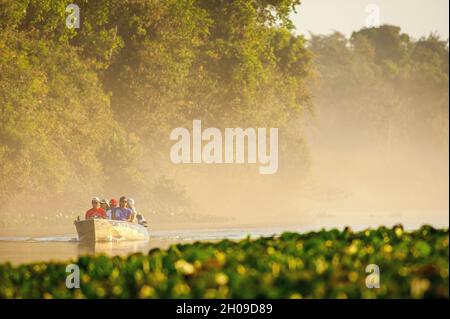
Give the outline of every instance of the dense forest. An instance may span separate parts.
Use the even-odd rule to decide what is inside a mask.
[[[393,148],[415,144],[421,142],[448,152],[448,87],[449,55],[447,41],[441,40],[438,35],[432,34],[425,38],[413,40],[398,27],[385,25],[378,28],[364,29],[353,33],[350,39],[337,32],[327,36],[313,35],[309,47],[316,57],[316,66],[322,82],[316,89],[316,105],[324,106],[327,120],[340,117],[335,113],[345,114],[347,123],[338,123],[347,128],[354,128],[346,138],[353,144],[356,136],[366,143],[377,143],[389,159]]]
[[[173,168],[168,158],[170,142],[168,133],[175,127],[190,126],[193,119],[201,119],[205,126],[226,127],[276,127],[280,129],[280,175],[290,179],[293,168],[307,170],[308,142],[304,133],[305,127],[318,120],[326,121],[329,128],[336,124],[351,126],[361,141],[379,146],[388,160],[394,147],[423,141],[448,154],[448,44],[437,35],[415,40],[396,27],[387,25],[355,31],[350,39],[339,33],[328,35],[311,35],[311,40],[297,34],[289,17],[294,9],[301,10],[300,0],[115,0],[77,1],[80,11],[80,28],[66,28],[67,6],[72,0],[0,0],[0,199],[5,205],[0,213],[24,213],[31,208],[34,213],[76,210],[85,207],[92,195],[131,194],[146,203],[155,214],[181,210],[190,200],[183,194],[183,186],[167,176]],[[332,122],[338,114],[344,121]],[[319,107],[323,116],[317,120]]]

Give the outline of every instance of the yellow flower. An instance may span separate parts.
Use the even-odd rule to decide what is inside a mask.
[[[155,292],[154,288],[150,286],[146,285],[145,285],[140,289],[139,294],[139,298],[149,298],[153,296],[154,296]]]
[[[392,252],[393,249],[391,245],[385,245],[383,246],[383,250],[385,253],[389,253],[388,254]]]
[[[85,274],[83,274],[81,278],[82,282],[86,284],[90,282],[91,278],[90,279],[89,275]]]
[[[46,292],[43,294],[43,298],[46,299],[53,299],[53,297],[50,293]]]
[[[413,298],[422,298],[426,291],[429,289],[430,285],[430,281],[427,279],[414,278],[411,282],[410,286],[411,288],[411,294]]]
[[[226,254],[220,251],[216,251],[215,254],[217,260],[222,266],[225,263],[226,259]]]
[[[160,283],[166,280],[167,279],[166,275],[162,272],[161,271],[157,271],[153,273],[152,278],[156,283]]]
[[[396,236],[399,238],[403,235],[403,229],[400,227],[395,227],[395,230],[394,231]]]
[[[117,285],[113,287],[112,292],[115,296],[119,296],[121,295],[123,291],[121,287],[122,286]]]
[[[358,248],[355,244],[351,244],[348,248],[347,246],[347,253],[351,255],[352,255],[358,252]]]
[[[223,273],[219,273],[215,275],[215,280],[218,285],[226,285],[228,283],[229,279],[227,275]]]
[[[96,289],[96,293],[100,298],[104,297],[105,294],[105,290],[103,288],[99,287]]]
[[[317,274],[321,275],[323,273],[328,269],[328,264],[325,259],[321,258],[319,258],[314,261],[314,262]]]
[[[113,279],[117,279],[115,278],[119,277],[120,273],[119,269],[115,268],[114,269],[111,274],[111,278]]]
[[[173,289],[173,292],[175,296],[185,295],[189,293],[190,292],[190,288],[187,284],[181,283],[176,285],[175,285]]]
[[[238,265],[240,266],[237,266],[236,270],[238,274],[243,275],[247,272],[246,268],[242,265]]]
[[[281,267],[279,263],[274,263],[272,266],[272,273],[276,278],[279,275]]]
[[[183,259],[179,259],[175,264],[175,268],[181,273],[185,275],[191,275],[195,272],[195,268],[192,264],[188,262]]]
[[[358,277],[358,273],[357,272],[353,272],[353,271],[349,273],[348,276],[349,281],[353,283],[357,281]]]

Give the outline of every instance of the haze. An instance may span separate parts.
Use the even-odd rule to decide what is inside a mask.
[[[248,18],[247,3],[221,1],[222,11],[210,8],[208,12],[215,23],[204,33],[189,33],[210,24],[208,17],[197,15],[195,6],[182,15],[166,7],[176,4],[170,1],[126,2],[133,10],[123,10],[121,1],[110,7],[108,21],[119,22],[116,30],[101,22],[93,34],[85,27],[70,45],[50,28],[56,28],[51,21],[27,21],[9,25],[10,30],[0,40],[5,59],[0,59],[0,91],[0,102],[5,101],[0,125],[0,154],[4,204],[1,210],[0,235],[11,226],[24,224],[65,225],[73,230],[72,220],[88,210],[92,195],[108,198],[126,195],[135,199],[137,208],[146,216],[152,228],[192,227],[299,226],[317,229],[324,227],[371,227],[401,223],[410,228],[428,224],[448,226],[449,195],[448,146],[448,45],[438,37],[420,38],[434,32],[448,38],[448,0],[410,1],[304,0],[298,14],[291,15],[299,33],[313,32],[308,41],[290,34],[290,30],[276,27],[269,31],[260,21],[259,10],[253,10],[253,18]],[[279,128],[279,160],[277,174],[261,176],[253,164],[177,165],[170,160],[170,132],[176,127],[191,127],[194,119],[201,119],[203,127],[231,128]],[[394,25],[358,32],[361,37],[349,40],[350,35],[363,27],[367,16],[365,9],[368,3],[380,4],[381,23]],[[139,20],[148,30],[128,30],[129,22]],[[235,5],[241,19],[226,19]],[[78,62],[67,65],[67,48],[73,47],[70,57]],[[102,9],[87,1],[93,11]],[[98,13],[86,18],[95,21]],[[57,46],[59,54],[49,54]],[[21,15],[10,15],[15,22]],[[120,41],[115,32],[128,41]],[[345,33],[330,35],[335,30]],[[67,77],[70,72],[77,80]]]
[[[432,32],[437,32],[443,39],[448,39],[449,35],[449,1],[445,0],[435,0],[431,1],[421,0],[302,0],[298,13],[291,16],[299,33],[307,35],[311,32],[315,34],[328,34],[336,30],[341,32],[349,36],[352,32],[365,26],[365,21],[367,16],[366,9],[367,5],[372,4],[377,4],[380,8],[380,19],[381,24],[391,24],[400,26],[402,30],[416,38],[427,36]]]

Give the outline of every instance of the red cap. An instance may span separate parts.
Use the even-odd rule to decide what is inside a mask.
[[[110,204],[113,206],[117,206],[118,205],[118,201],[117,200],[113,198],[113,199],[110,200]]]

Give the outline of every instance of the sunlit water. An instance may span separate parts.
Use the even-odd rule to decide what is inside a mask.
[[[233,240],[237,240],[245,238],[248,236],[253,237],[270,236],[282,233],[285,229],[258,228],[260,229],[221,229],[173,230],[168,230],[150,231],[150,240],[142,242],[101,242],[93,244],[89,244],[78,242],[76,233],[68,235],[64,235],[47,237],[29,237],[25,236],[15,237],[0,237],[0,263],[7,262],[11,262],[15,264],[40,261],[68,261],[82,255],[104,254],[112,256],[119,255],[127,255],[139,252],[146,253],[153,248],[166,248],[172,244],[177,243],[188,243],[198,241],[215,241],[226,238]],[[293,227],[292,231],[301,231]]]
[[[380,222],[375,218],[371,221],[354,218],[341,224],[332,216],[323,216],[320,225],[302,226],[288,226],[241,228],[237,227],[207,228],[199,229],[191,228],[171,230],[149,230],[150,240],[142,242],[111,242],[88,244],[78,242],[75,230],[69,231],[66,235],[48,236],[37,235],[33,236],[23,236],[24,230],[17,231],[10,229],[6,232],[0,232],[0,263],[9,262],[16,264],[45,261],[55,261],[66,262],[77,258],[83,255],[105,254],[111,256],[125,256],[136,252],[146,253],[153,248],[166,248],[175,243],[188,243],[198,241],[217,241],[222,239],[239,240],[249,236],[253,238],[277,235],[287,231],[292,231],[301,233],[315,230],[336,228],[340,229],[344,227],[336,225],[350,225],[355,230],[360,230],[369,227],[376,227],[381,225],[390,226],[395,224],[394,220]],[[430,220],[426,223],[434,226],[448,228],[448,219],[441,219],[435,220]],[[417,229],[425,223],[417,221],[403,223],[406,229]],[[22,236],[10,236],[17,233]]]

